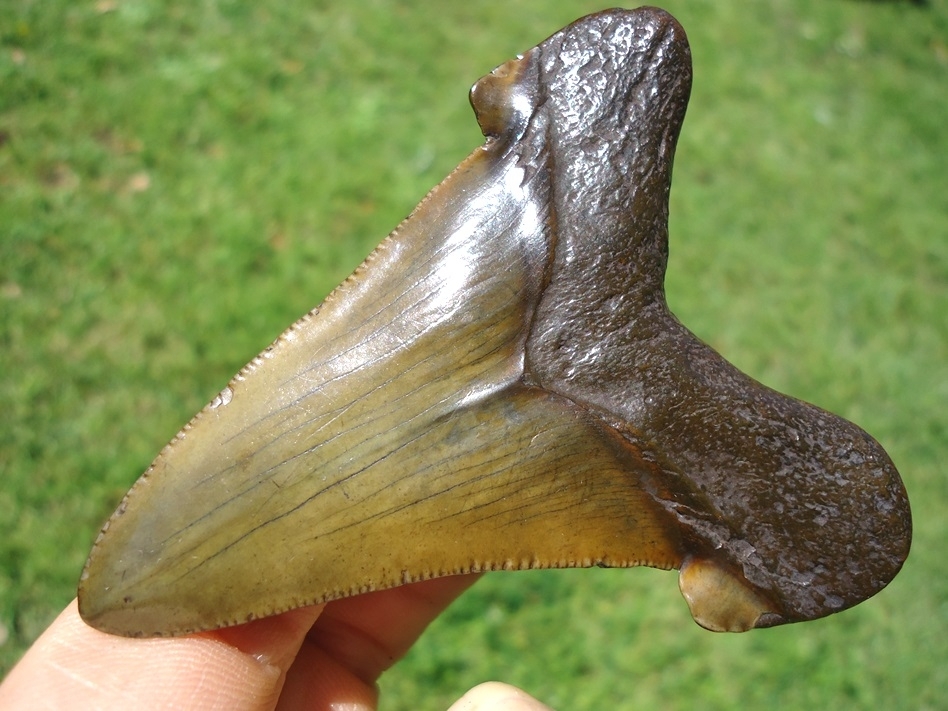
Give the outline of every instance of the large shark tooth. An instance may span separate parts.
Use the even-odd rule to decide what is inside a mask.
[[[900,569],[910,545],[910,509],[899,475],[881,447],[856,425],[755,383],[694,337],[668,311],[663,294],[671,165],[690,90],[691,58],[683,30],[668,13],[647,8],[605,12],[581,19],[477,82],[470,97],[486,140],[328,298],[257,357],[177,435],[133,487],[97,539],[79,585],[80,612],[91,626],[125,636],[175,635],[226,626],[308,604],[438,576],[485,570],[602,565],[680,568],[679,584],[697,622],[711,629],[739,630],[819,617],[853,605],[882,589]]]

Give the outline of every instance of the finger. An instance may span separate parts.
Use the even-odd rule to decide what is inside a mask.
[[[432,620],[479,578],[476,574],[440,578],[349,598],[329,603],[307,636],[296,661],[289,670],[279,709],[313,708],[320,704],[319,708],[374,709],[377,702],[376,682],[381,674],[403,656]]]
[[[255,711],[275,708],[289,667],[321,607],[304,608],[275,617],[212,633],[172,639],[127,639],[101,633],[82,622],[74,600],[32,647],[0,687],[0,708],[87,708],[108,709],[153,708],[195,709],[222,708]]]
[[[475,687],[468,692],[460,699],[452,705],[448,711],[552,711],[549,707],[539,701],[518,688],[499,682],[486,682]]]

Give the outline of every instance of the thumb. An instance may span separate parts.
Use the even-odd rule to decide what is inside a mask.
[[[552,711],[552,709],[516,687],[498,682],[486,682],[475,687],[469,691],[460,699],[452,705],[448,711]]]
[[[304,608],[276,617],[221,631],[172,639],[125,639],[101,633],[81,621],[74,600],[20,661],[0,687],[0,709],[34,708],[42,704],[49,708],[173,708],[178,709],[225,708],[246,711],[263,711],[275,707],[287,670],[322,607]]]

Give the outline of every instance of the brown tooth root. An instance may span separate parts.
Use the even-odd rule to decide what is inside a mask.
[[[671,165],[691,85],[690,53],[682,28],[663,11],[647,8],[585,17],[476,83],[470,97],[487,142],[460,165],[317,310],[300,320],[243,370],[162,452],[125,498],[96,541],[79,585],[80,611],[90,625],[130,637],[174,635],[224,626],[316,602],[431,577],[480,570],[602,565],[680,567],[680,587],[697,622],[713,630],[739,630],[819,617],[867,599],[893,579],[908,552],[912,522],[899,475],[879,445],[853,424],[765,388],[736,370],[686,330],[668,311],[663,294]]]

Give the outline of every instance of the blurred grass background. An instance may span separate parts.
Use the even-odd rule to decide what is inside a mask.
[[[470,0],[436,10],[421,2],[240,2],[221,0],[0,0],[0,672],[8,669],[72,596],[86,553],[100,524],[161,447],[241,366],[342,280],[428,190],[481,141],[465,92],[478,77],[581,15],[602,8],[591,2]],[[903,473],[913,503],[916,531],[912,556],[896,581],[871,602],[826,620],[735,636],[709,634],[693,625],[671,574],[647,569],[539,572],[489,575],[434,625],[409,656],[381,681],[383,709],[444,708],[465,689],[488,678],[509,680],[561,709],[948,708],[948,479],[944,472],[948,386],[948,11],[944,2],[670,0],[664,4],[688,30],[695,62],[695,86],[676,161],[667,296],[682,320],[739,366],[770,385],[855,420],[882,441]]]

